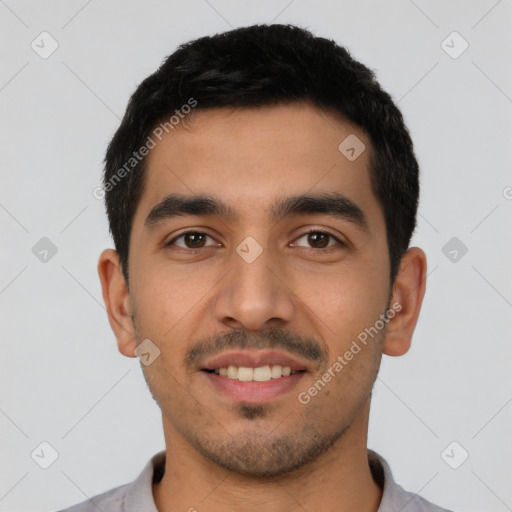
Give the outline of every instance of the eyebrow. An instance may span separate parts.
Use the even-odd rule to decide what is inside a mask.
[[[285,218],[301,215],[322,214],[331,216],[351,223],[367,236],[370,232],[368,220],[363,210],[353,201],[341,193],[326,193],[322,194],[306,194],[279,198],[266,210],[272,221],[277,223]],[[188,196],[173,193],[167,196],[159,203],[152,208],[145,220],[144,225],[150,230],[157,228],[160,224],[166,220],[185,215],[204,216],[217,216],[226,221],[236,221],[239,217],[233,208],[218,198],[206,195]]]

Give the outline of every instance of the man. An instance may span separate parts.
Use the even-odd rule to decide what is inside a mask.
[[[73,512],[98,510],[112,512],[341,510],[345,512],[438,511],[444,510],[398,486],[385,459],[366,447],[371,394],[383,354],[396,357],[408,352],[425,291],[426,257],[422,249],[408,246],[415,227],[419,192],[418,167],[409,133],[396,106],[375,80],[374,74],[333,42],[291,25],[259,25],[235,30],[182,45],[133,94],[121,124],[107,150],[103,189],[115,248],[101,253],[98,269],[109,319],[122,355],[140,358],[147,385],[162,411],[166,450],[154,455],[135,482],[119,487],[67,510]]]

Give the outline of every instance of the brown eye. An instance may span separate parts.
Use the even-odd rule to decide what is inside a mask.
[[[329,236],[324,233],[310,233],[307,238],[309,244],[316,248],[325,248],[328,244],[329,240]]]
[[[189,248],[198,248],[203,246],[206,238],[204,234],[198,233],[189,233],[185,235],[184,234],[184,239],[185,245]]]
[[[301,236],[296,240],[300,240],[306,238],[306,245],[298,243],[297,245],[304,247],[307,247],[315,249],[322,249],[330,247],[336,245],[336,244],[343,245],[338,239],[331,234],[327,232],[319,231],[311,231]]]
[[[207,247],[206,242],[207,238],[213,241],[213,238],[205,233],[199,232],[194,232],[190,231],[190,232],[183,233],[166,244],[168,246],[176,245],[178,247],[185,249],[201,249],[199,248]]]

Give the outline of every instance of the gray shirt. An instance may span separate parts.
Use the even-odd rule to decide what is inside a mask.
[[[161,451],[151,458],[135,481],[110,490],[59,512],[158,512],[152,494],[152,481],[158,481],[162,478],[165,466],[165,451]],[[383,457],[368,448],[368,459],[373,478],[383,490],[383,496],[377,512],[452,512],[435,505],[416,494],[407,492],[398,484],[394,481],[390,467]]]

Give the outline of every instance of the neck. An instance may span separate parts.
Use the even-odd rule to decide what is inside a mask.
[[[325,453],[309,464],[287,475],[265,479],[257,479],[234,473],[206,459],[186,443],[163,417],[166,443],[166,462],[165,473],[161,481],[153,485],[153,495],[158,512],[170,512],[175,510],[221,512],[253,512],[261,510],[262,504],[268,512],[295,512],[298,507],[307,510],[343,510],[347,512],[377,512],[382,496],[382,489],[374,482],[367,460],[367,435],[369,408],[369,402],[337,442]]]

